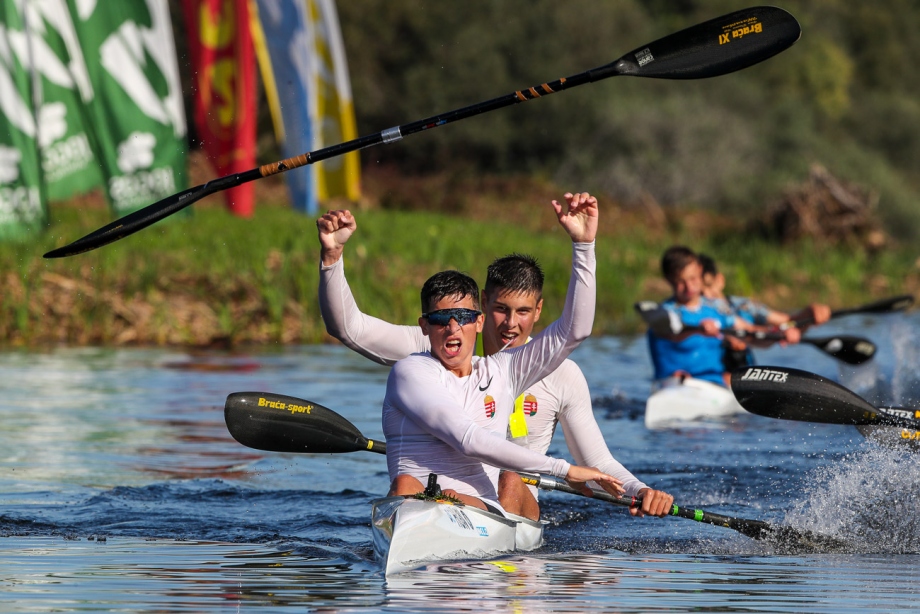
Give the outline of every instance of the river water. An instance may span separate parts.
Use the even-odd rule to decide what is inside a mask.
[[[232,391],[270,391],[315,401],[344,414],[368,436],[380,438],[380,411],[387,371],[336,345],[262,349],[243,353],[188,353],[155,349],[69,349],[0,353],[0,611],[218,611],[269,608],[275,611],[506,611],[517,612],[782,611],[795,612],[888,611],[920,607],[920,462],[909,450],[881,448],[864,440],[852,427],[777,421],[747,414],[731,422],[660,431],[647,431],[640,416],[651,373],[642,337],[591,338],[573,356],[589,379],[599,423],[616,457],[649,484],[672,492],[678,504],[835,535],[854,545],[851,553],[787,554],[732,531],[679,518],[635,519],[612,505],[555,492],[540,495],[548,526],[546,546],[538,552],[497,561],[439,565],[386,580],[372,561],[368,503],[387,489],[385,460],[377,454],[293,455],[257,452],[232,441],[223,422],[223,401]],[[920,405],[920,316],[913,314],[869,319],[849,317],[824,329],[868,336],[881,347],[870,365],[845,369],[811,346],[759,351],[759,363],[798,367],[838,380],[877,404]],[[549,453],[568,456],[560,433]]]

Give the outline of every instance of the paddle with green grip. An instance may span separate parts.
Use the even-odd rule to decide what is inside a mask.
[[[707,524],[731,529],[753,539],[769,541],[787,550],[799,552],[807,551],[824,552],[847,551],[847,543],[833,537],[783,526],[778,526],[762,521],[733,517],[706,511],[701,509],[684,507],[673,504],[669,515],[675,516]],[[564,481],[552,476],[536,475],[520,473],[523,482],[545,490],[555,490],[581,496],[589,496]],[[591,497],[627,507],[639,507],[642,502],[640,498],[623,496],[617,497],[601,490],[593,489]]]
[[[386,454],[385,442],[366,438],[355,425],[334,411],[314,402],[277,394],[261,392],[237,392],[229,395],[225,404],[225,419],[229,432],[240,443],[250,448],[276,452],[303,453],[342,453],[367,451]],[[768,541],[780,550],[792,552],[812,552],[847,551],[847,544],[834,538],[785,526],[777,526],[761,521],[730,517],[692,508],[681,507],[674,504],[670,515],[731,529],[754,539]],[[541,475],[519,474],[524,482],[545,490],[556,490],[576,495],[595,498],[626,507],[641,506],[641,500],[634,497],[617,497],[600,490],[595,490],[589,495],[554,477]]]

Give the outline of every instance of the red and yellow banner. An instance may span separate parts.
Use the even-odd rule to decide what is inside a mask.
[[[189,37],[195,124],[202,146],[218,175],[222,176],[253,169],[256,165],[256,104],[255,60],[250,23],[249,0],[184,0],[183,4]],[[253,184],[247,183],[224,192],[230,212],[242,216],[252,216],[254,204]]]

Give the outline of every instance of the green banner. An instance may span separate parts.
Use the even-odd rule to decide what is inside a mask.
[[[36,90],[33,95],[38,127],[38,142],[49,200],[61,200],[103,185],[103,178],[86,129],[89,124],[85,111],[85,104],[93,101],[94,95],[73,20],[64,0],[24,1],[24,20],[33,77]]]
[[[115,216],[121,216],[186,188],[186,150],[184,109],[167,0],[121,0],[105,3],[94,0],[1,0],[0,5],[0,238],[28,235],[47,223],[46,201],[64,199],[103,185]]]
[[[32,102],[34,86],[28,66],[31,48],[25,35],[24,20],[16,2],[0,1],[0,238],[17,238],[29,236],[44,225],[47,218],[44,203],[42,172],[39,162],[37,124]]]
[[[183,190],[186,186],[186,125],[178,67],[167,0],[122,0],[102,2],[67,0],[95,95],[86,107],[98,144],[98,155],[106,180],[106,190],[115,215],[120,216]]]

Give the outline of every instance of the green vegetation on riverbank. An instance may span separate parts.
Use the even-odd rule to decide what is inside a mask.
[[[563,185],[578,185],[628,204],[651,200],[668,209],[689,205],[744,216],[753,203],[776,202],[790,185],[803,182],[816,162],[841,179],[870,188],[877,196],[877,214],[888,232],[906,240],[920,237],[920,165],[920,83],[913,75],[920,58],[920,4],[906,0],[885,2],[779,0],[769,3],[790,11],[802,24],[803,36],[792,48],[759,65],[714,79],[683,81],[636,79],[610,79],[420,135],[363,153],[364,165],[396,166],[402,174],[458,173],[539,174]],[[471,0],[461,5],[430,0],[368,0],[338,3],[354,93],[359,134],[366,134],[598,66],[660,37],[742,7],[746,4],[725,0],[661,1],[532,0],[524,12],[515,0]]]
[[[31,245],[0,244],[3,275],[0,287],[0,332],[6,345],[95,344],[168,344],[206,346],[258,343],[312,343],[325,339],[316,301],[318,247],[313,220],[281,206],[263,206],[252,220],[235,219],[216,206],[199,208],[191,218],[162,223],[104,248],[67,259],[46,261],[40,255],[107,222],[102,209],[55,208],[52,231]],[[703,234],[689,220],[672,228],[650,228],[644,218],[612,207],[605,210],[598,252],[599,295],[595,333],[629,332],[642,329],[631,308],[636,299],[664,299],[668,292],[658,273],[658,256],[670,243],[683,242],[720,260],[734,293],[755,295],[778,308],[794,308],[817,299],[838,306],[859,304],[875,298],[916,290],[920,283],[914,254],[895,246],[873,255],[854,248],[822,248],[805,244],[781,247],[730,228]],[[418,312],[418,288],[429,275],[444,268],[460,268],[483,283],[486,266],[495,257],[514,251],[537,254],[547,273],[545,323],[557,316],[564,297],[570,260],[569,240],[557,227],[547,204],[514,208],[507,204],[452,216],[424,211],[363,210],[356,212],[359,228],[345,252],[349,280],[361,306],[367,312],[397,323],[414,323]]]

